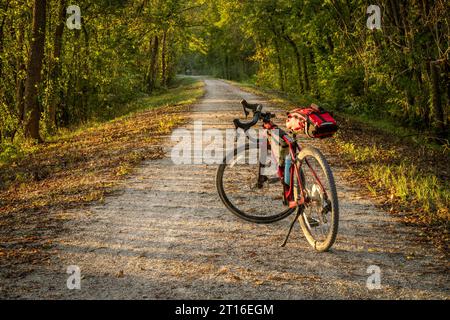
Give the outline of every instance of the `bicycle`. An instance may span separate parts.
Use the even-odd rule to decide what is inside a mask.
[[[328,251],[334,243],[338,232],[339,218],[339,206],[334,177],[330,167],[322,153],[316,148],[311,146],[301,147],[295,133],[289,134],[278,127],[272,120],[276,116],[268,112],[262,112],[263,106],[259,104],[250,104],[243,99],[242,103],[245,116],[249,115],[249,110],[253,112],[253,119],[249,122],[243,122],[238,119],[233,120],[236,130],[241,129],[246,133],[260,121],[265,132],[265,136],[252,144],[247,142],[242,146],[238,146],[224,158],[217,171],[216,180],[216,185],[220,198],[229,211],[241,218],[251,222],[263,224],[273,223],[286,218],[296,212],[296,215],[290,226],[289,231],[282,246],[286,246],[290,235],[296,222],[299,221],[302,230],[309,244],[317,251],[321,252]],[[245,161],[245,157],[251,154],[256,155],[258,159],[254,161]],[[276,150],[285,150],[280,155],[274,154]],[[252,139],[247,135],[251,143],[256,141]]]

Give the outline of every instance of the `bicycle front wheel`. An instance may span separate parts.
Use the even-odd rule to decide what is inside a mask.
[[[275,171],[270,169],[273,167],[272,159],[261,161],[259,150],[251,148],[248,145],[234,150],[233,154],[228,155],[218,169],[216,177],[216,184],[219,195],[222,201],[229,210],[238,217],[251,222],[264,224],[271,223],[281,220],[293,213],[295,209],[291,209],[283,204],[283,186]],[[256,160],[252,158],[256,156]]]
[[[302,213],[299,218],[301,228],[309,244],[316,250],[320,252],[328,251],[334,243],[337,237],[339,220],[339,208],[338,199],[335,182],[331,169],[322,153],[318,149],[311,147],[306,147],[299,153],[298,158],[301,164],[301,169],[303,174],[302,181],[307,200],[303,206],[299,209]]]

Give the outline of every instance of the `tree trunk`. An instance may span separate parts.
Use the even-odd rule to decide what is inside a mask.
[[[445,138],[445,128],[444,115],[441,95],[440,84],[440,71],[439,66],[435,63],[431,62],[430,65],[431,72],[432,98],[432,102],[433,110],[435,121],[434,125],[435,125],[436,132],[440,138]]]
[[[296,63],[298,74],[298,81],[300,93],[304,93],[303,79],[302,64],[302,58],[299,50],[295,42],[288,36],[284,36],[285,40],[290,44],[294,51],[296,59]]]
[[[54,38],[54,49],[52,59],[52,63],[50,75],[52,80],[53,86],[53,92],[52,92],[49,104],[49,124],[51,128],[56,126],[56,113],[57,107],[59,103],[58,98],[60,95],[59,85],[58,83],[61,72],[62,64],[61,66],[62,41],[65,24],[64,20],[66,13],[66,0],[61,0],[60,4],[58,20],[58,24],[55,31]]]
[[[163,33],[162,44],[162,84],[165,88],[167,85],[167,32],[165,29]]]
[[[4,56],[3,55],[3,48],[4,30],[4,26],[6,19],[7,16],[5,15],[0,25],[0,55]],[[3,74],[3,68],[2,61],[0,58],[0,78],[2,78]]]
[[[228,53],[226,53],[225,60],[225,79],[229,80],[231,79],[229,67],[229,58]]]
[[[4,15],[0,25],[0,55],[3,55],[4,43],[4,27],[8,16],[8,12],[10,1],[7,1],[4,8]],[[0,58],[0,78],[4,77],[3,76],[3,68],[2,61]]]
[[[450,78],[448,75],[446,78],[446,85],[447,99],[447,103],[450,103]],[[448,63],[444,65],[445,74],[450,75],[450,66]]]
[[[274,23],[273,24],[272,18],[269,19],[270,23],[270,28],[274,36],[274,40],[273,41],[275,48],[278,67],[278,78],[279,86],[282,91],[285,91],[285,81],[284,68],[281,57],[281,53],[279,39],[279,33],[278,33]]]
[[[309,92],[311,88],[310,83],[308,71],[307,55],[305,54],[301,55],[303,56],[302,63],[303,61],[303,75],[305,87],[305,91],[308,92]]]
[[[25,85],[25,110],[27,119],[25,125],[25,135],[39,142],[42,142],[39,132],[40,110],[38,99],[38,87],[41,81],[41,73],[44,53],[45,37],[46,13],[47,0],[34,0],[32,36],[31,50],[27,70],[27,77]]]
[[[327,43],[330,53],[333,54],[334,52],[334,44],[332,39],[331,36],[327,35]]]
[[[280,53],[280,48],[279,43],[277,39],[276,38],[274,42],[275,46],[277,59],[278,67],[278,71],[279,85],[281,90],[284,91],[285,91],[284,78],[284,69]]]
[[[309,49],[309,56],[311,68],[310,69],[311,71],[309,72],[312,85],[312,90],[316,98],[320,98],[319,86],[318,79],[316,60],[314,52],[312,49]]]
[[[167,85],[170,85],[172,83],[175,72],[174,71],[175,65],[172,63],[173,59],[173,50],[171,46],[169,45],[167,52],[167,56],[166,60],[167,66],[167,72],[166,79]]]
[[[3,55],[4,27],[7,15],[5,15],[0,25],[0,57],[4,56]],[[0,144],[1,146],[3,139],[4,134],[5,136],[4,130],[4,126],[0,119]],[[5,91],[2,84],[0,84],[0,100],[1,102],[4,98],[4,91]],[[3,77],[3,70],[2,59],[0,59],[0,79],[4,78]]]
[[[430,126],[429,103],[425,100],[427,100],[425,96],[427,89],[425,84],[426,80],[424,77],[426,77],[426,67],[423,66],[423,62],[420,66],[420,69],[416,69],[415,72],[416,82],[417,80],[420,95],[416,95],[415,100],[418,105],[421,118],[425,128],[429,128]]]
[[[398,4],[398,0],[390,0],[389,2],[389,6],[395,26],[398,28],[400,28],[400,20]]]
[[[159,39],[157,35],[155,35],[151,42],[151,52],[149,70],[148,81],[147,86],[150,93],[155,89],[156,85],[157,76],[158,70],[158,61],[159,43]]]
[[[25,80],[23,76],[26,70],[25,62],[22,55],[20,53],[17,57],[17,62],[18,70],[17,68],[16,91],[16,106],[19,118],[20,124],[23,124],[24,118],[24,104],[25,84]],[[23,28],[19,28],[18,33],[19,33],[18,38],[18,50],[23,51],[24,36],[24,32]]]
[[[89,81],[90,77],[90,73],[89,64],[87,59],[83,60],[82,70],[84,76],[81,80],[82,102],[82,110],[88,110],[88,112],[82,113],[84,120],[88,120],[90,116],[91,118],[92,107],[89,103],[89,97],[91,97],[90,90],[90,85]],[[89,58],[90,52],[89,34],[85,24],[82,24],[82,31],[84,39],[85,50],[84,55]]]

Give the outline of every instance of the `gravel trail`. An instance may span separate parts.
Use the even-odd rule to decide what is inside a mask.
[[[286,248],[280,248],[292,218],[272,225],[256,225],[240,220],[227,211],[220,201],[215,188],[216,165],[174,165],[170,158],[171,146],[168,142],[166,159],[144,162],[130,178],[124,182],[120,192],[106,198],[104,203],[64,213],[69,219],[66,226],[70,232],[59,237],[51,262],[46,266],[35,267],[35,271],[19,281],[5,284],[10,297],[46,299],[450,299],[448,265],[434,248],[417,241],[417,231],[400,223],[397,219],[381,211],[357,192],[357,188],[342,178],[342,168],[333,166],[333,158],[324,150],[335,173],[340,201],[341,221],[337,242],[331,252],[320,254],[312,251],[297,226]],[[206,95],[191,111],[191,121],[186,129],[192,129],[193,121],[202,120],[204,128],[231,129],[233,117],[243,117],[239,101],[243,98],[264,103],[264,100],[219,80],[206,80]],[[82,271],[81,290],[68,290],[66,285],[68,265],[78,265]],[[367,270],[372,264],[381,268],[381,290],[369,290],[366,285],[368,275]]]

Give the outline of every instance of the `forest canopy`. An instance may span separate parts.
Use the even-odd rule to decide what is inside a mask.
[[[440,139],[447,139],[450,95],[449,28],[449,2],[445,0],[379,0],[377,4],[381,9],[381,29],[369,29],[367,8],[372,4],[367,1],[309,0],[182,0],[85,0],[73,3],[66,0],[0,0],[0,145],[15,143],[26,138],[42,141],[60,128],[71,127],[93,119],[107,119],[119,115],[124,104],[143,95],[154,94],[172,85],[177,74],[205,74],[231,80],[250,81],[258,85],[303,97],[310,102],[318,101],[334,109],[381,118],[389,118],[403,125],[431,132]],[[67,24],[69,5],[78,5],[81,13],[80,28],[70,29]]]

